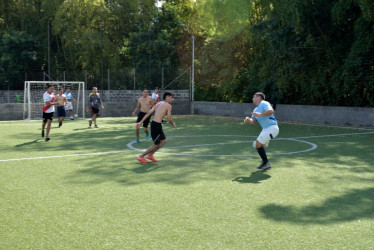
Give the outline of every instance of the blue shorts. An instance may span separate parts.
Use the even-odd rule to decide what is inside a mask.
[[[57,108],[57,117],[65,117],[66,115],[66,113],[65,106],[60,106],[58,107]]]

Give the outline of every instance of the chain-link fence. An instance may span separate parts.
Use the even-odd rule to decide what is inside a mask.
[[[24,81],[85,81],[87,90],[95,86],[103,90],[130,90],[146,88],[151,89],[157,87],[161,89],[173,89],[177,90],[182,89],[189,89],[191,79],[190,72],[190,68],[185,69],[179,68],[163,67],[157,69],[147,70],[136,68],[126,68],[118,70],[105,69],[104,72],[99,72],[87,70],[63,71],[59,71],[51,72],[49,76],[47,71],[28,71],[23,73],[25,74],[17,77],[9,77],[9,81],[3,83],[0,90],[22,90],[24,85]]]

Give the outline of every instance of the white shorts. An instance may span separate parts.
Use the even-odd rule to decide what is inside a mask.
[[[262,144],[266,146],[268,146],[271,139],[273,139],[277,137],[279,133],[279,128],[276,124],[265,129],[264,128],[258,137],[257,140],[258,141]]]
[[[72,102],[67,102],[67,110],[73,110],[73,107]]]

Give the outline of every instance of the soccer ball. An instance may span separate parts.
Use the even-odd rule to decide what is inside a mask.
[[[74,118],[78,118],[78,114],[76,114],[75,113]]]

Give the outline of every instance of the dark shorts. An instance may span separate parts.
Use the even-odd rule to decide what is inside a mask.
[[[51,120],[52,122],[53,118],[54,112],[48,113],[43,112],[43,122],[47,122],[47,120]]]
[[[162,128],[162,124],[154,121],[152,121],[151,124],[151,133],[152,139],[155,145],[159,145],[161,140],[167,139],[166,138]]]
[[[98,117],[99,113],[99,109],[94,107],[91,107],[91,113],[92,115],[96,114]]]
[[[66,115],[66,113],[65,106],[60,106],[58,107],[57,108],[57,117],[65,117]]]
[[[141,112],[141,110],[138,114],[137,123],[140,122],[147,113]],[[150,119],[151,116],[148,117],[148,118],[144,120],[143,125],[144,128],[148,127],[148,126]]]

